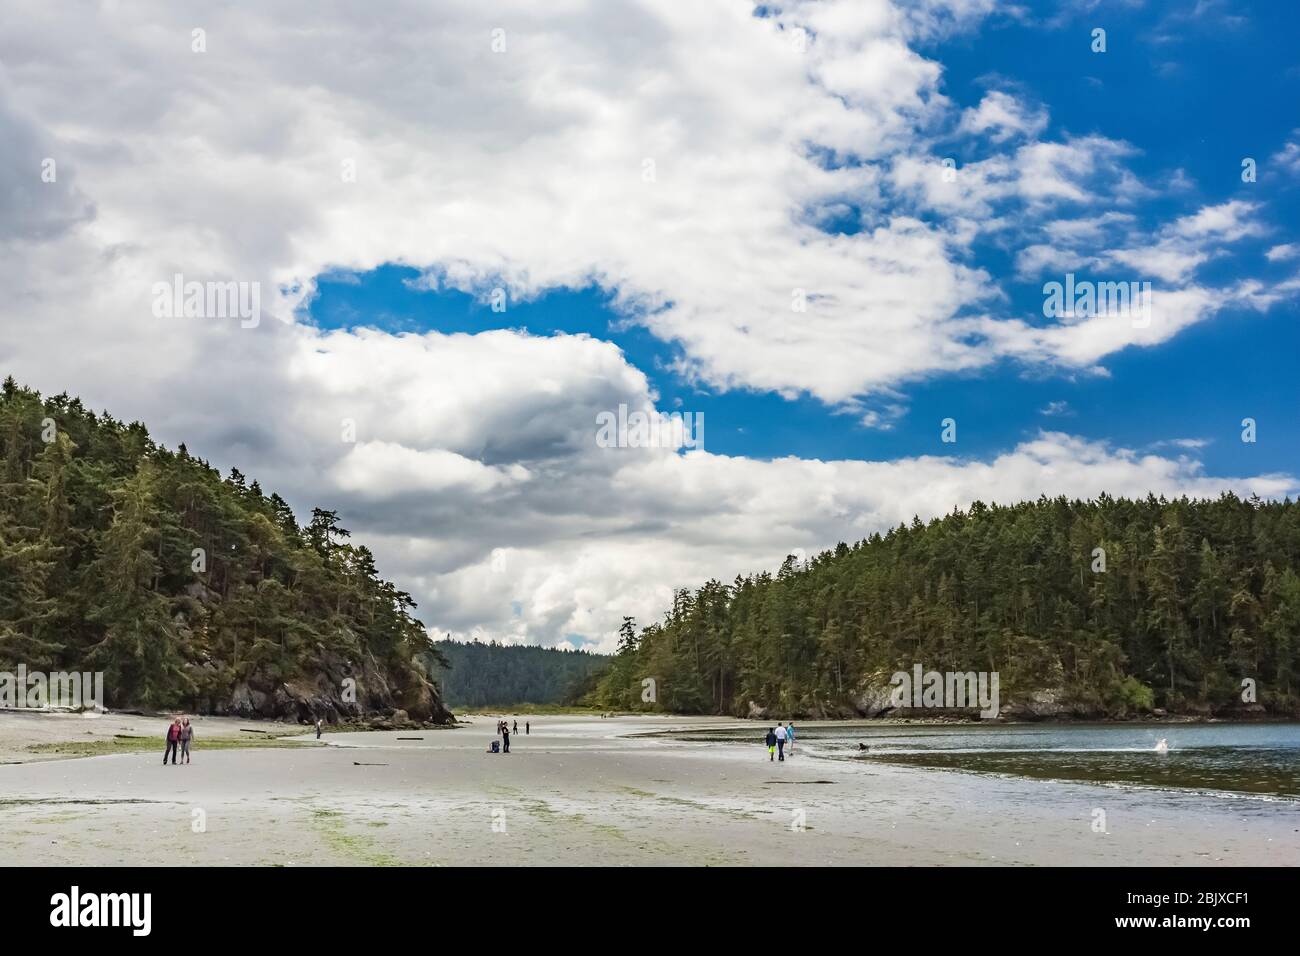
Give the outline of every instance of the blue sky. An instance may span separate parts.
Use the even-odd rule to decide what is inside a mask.
[[[1230,307],[1153,348],[1127,348],[1100,361],[1107,374],[1040,368],[1007,358],[972,372],[935,374],[900,384],[877,400],[906,407],[888,430],[863,426],[856,416],[807,396],[788,399],[770,391],[716,388],[673,371],[682,350],[609,307],[609,293],[598,288],[555,289],[496,314],[479,298],[457,290],[429,291],[413,287],[420,270],[389,265],[370,272],[321,278],[309,320],[326,329],[369,325],[392,331],[478,332],[492,328],[526,329],[530,334],[581,333],[616,343],[659,392],[659,407],[705,413],[707,449],[717,454],[776,457],[891,459],[926,454],[989,457],[1047,428],[1143,450],[1178,453],[1168,442],[1187,438],[1206,443],[1196,453],[1211,473],[1244,474],[1293,469],[1300,440],[1299,330],[1295,300],[1283,301],[1266,313]],[[1160,185],[1180,176],[1189,186],[1133,204],[1129,212],[1149,228],[1201,206],[1267,197],[1267,234],[1246,238],[1197,273],[1207,282],[1229,282],[1245,276],[1285,278],[1296,264],[1263,260],[1266,249],[1296,239],[1300,194],[1293,181],[1268,168],[1268,159],[1300,123],[1300,60],[1293,40],[1300,34],[1300,15],[1291,4],[1254,4],[1240,21],[1227,3],[1200,17],[1180,16],[1188,4],[1117,5],[1059,18],[1052,26],[1012,19],[919,48],[944,66],[943,92],[961,107],[975,107],[990,88],[1006,88],[1051,110],[1044,138],[1098,134],[1136,147],[1125,163],[1142,181]],[[1005,312],[1041,324],[1042,283],[1017,278],[1004,239],[976,242],[971,264],[988,271],[1008,296]],[[980,142],[954,142],[952,151],[962,164],[979,158]],[[940,420],[956,417],[961,441],[954,445],[939,441]],[[1259,182],[1241,182],[1243,156],[1261,163]],[[1101,56],[1090,49],[1092,27],[1107,29],[1107,51]],[[1239,441],[1244,416],[1258,421],[1259,442]],[[859,225],[848,216],[827,227],[853,233]]]

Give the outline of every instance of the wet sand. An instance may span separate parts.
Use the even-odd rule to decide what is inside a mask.
[[[326,747],[203,751],[202,736],[229,736],[249,722],[201,720],[192,764],[162,767],[161,741],[157,752],[35,761],[22,745],[67,734],[116,733],[115,727],[148,728],[152,719],[108,715],[95,721],[0,714],[0,759],[30,761],[0,766],[0,847],[8,865],[158,864],[169,865],[639,865],[1061,865],[1300,865],[1300,812],[1296,806],[1200,794],[1045,782],[795,755],[784,763],[769,763],[758,725],[720,719],[560,716],[532,718],[532,735],[512,735],[512,754],[485,754],[496,719],[479,715],[458,729],[325,734]],[[656,731],[739,726],[754,729],[754,744],[681,742]],[[1105,810],[1105,833],[1095,830],[1096,810]]]

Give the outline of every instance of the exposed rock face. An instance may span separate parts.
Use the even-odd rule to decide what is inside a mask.
[[[400,682],[367,653],[360,661],[349,661],[334,653],[321,649],[317,658],[320,668],[314,676],[281,682],[255,675],[235,686],[227,699],[212,701],[211,710],[215,714],[311,723],[319,719],[331,723],[380,715],[395,728],[423,722],[450,723],[455,719],[443,704],[434,686],[413,666]]]
[[[1066,701],[1066,695],[1063,690],[1054,688],[1033,691],[1025,695],[1021,695],[1001,705],[1000,716],[1022,719],[1048,719],[1069,716],[1074,712]]]
[[[874,717],[879,716],[893,709],[892,696],[895,688],[879,677],[872,677],[864,681],[854,696],[853,706],[858,715],[864,717]]]
[[[267,711],[268,696],[263,690],[251,688],[247,682],[236,685],[232,692],[228,709],[224,711],[219,708],[215,711],[219,714],[225,712],[235,716],[248,717],[255,717],[260,716]]]
[[[767,715],[767,709],[759,705],[752,700],[748,702],[748,719],[764,719]]]

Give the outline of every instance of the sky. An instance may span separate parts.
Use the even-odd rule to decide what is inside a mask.
[[[413,594],[432,634],[610,650],[623,615],[657,620],[678,588],[776,568],[783,561],[970,504],[1058,495],[1297,495],[1300,263],[1300,13],[1292,5],[1234,0],[898,0],[755,5],[737,0],[362,5],[291,0],[273,5],[5,2],[0,59],[0,370],[47,393],[66,391],[282,494],[303,515],[319,504],[375,551],[381,571]],[[604,441],[598,424],[621,407],[695,422],[695,441]],[[190,315],[169,309],[175,279],[258,290],[255,315],[207,301]],[[1054,309],[1051,288],[1137,290],[1139,306],[1081,298]]]

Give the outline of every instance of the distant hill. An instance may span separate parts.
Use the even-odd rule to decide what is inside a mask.
[[[46,399],[6,378],[0,391],[0,669],[12,672],[22,663],[29,671],[102,670],[108,705],[305,720],[384,715],[403,709],[414,720],[444,722],[452,719],[415,658],[429,643],[410,596],[379,576],[370,550],[353,543],[333,512],[314,508],[310,523],[302,527],[285,501],[234,469],[226,479],[201,459],[156,445],[144,425],[93,412],[65,394]]]
[[[678,592],[666,620],[637,632],[627,620],[615,659],[590,700],[607,708],[742,715],[873,716],[885,710],[894,671],[1000,673],[1002,703],[1013,716],[1121,718],[1156,713],[1238,716],[1300,716],[1300,503],[1239,498],[1228,493],[1214,500],[1047,499],[1006,506],[973,505],[968,509],[836,547],[801,565],[791,557],[775,576],[766,573]]]
[[[454,707],[484,707],[517,704],[571,704],[593,688],[595,680],[609,665],[610,657],[579,650],[573,651],[527,645],[508,645],[496,643],[441,641],[433,645],[434,652],[446,662],[442,665],[430,654],[430,670],[447,704]]]

